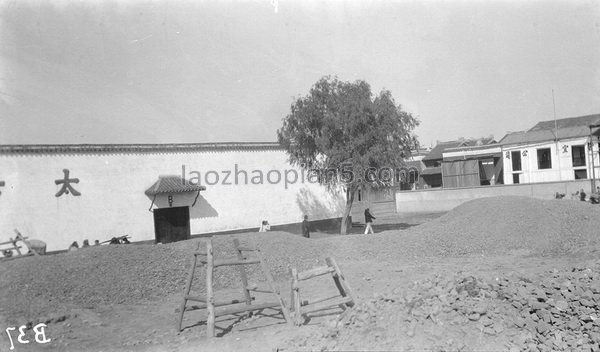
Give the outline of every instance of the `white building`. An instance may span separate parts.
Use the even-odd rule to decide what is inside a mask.
[[[74,240],[80,243],[85,239],[102,241],[118,235],[131,235],[133,241],[153,240],[167,242],[195,235],[225,231],[256,230],[264,219],[276,228],[297,225],[306,213],[312,221],[339,221],[345,205],[343,193],[330,192],[305,172],[290,165],[286,153],[277,143],[219,143],[214,144],[97,145],[0,145],[0,242],[15,236],[12,229],[17,229],[26,236],[48,242],[48,250],[66,249]]]
[[[507,134],[501,141],[504,166],[504,184],[511,184],[567,181],[574,180],[596,178],[600,175],[600,160],[598,154],[598,136],[600,131],[598,127],[589,128],[600,123],[600,114],[580,117],[540,122],[528,131]]]

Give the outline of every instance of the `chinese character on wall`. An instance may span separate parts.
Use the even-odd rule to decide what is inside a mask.
[[[59,197],[64,194],[68,194],[70,193],[74,196],[79,196],[82,194],[76,190],[72,187],[71,183],[79,183],[79,179],[77,178],[69,178],[69,173],[71,172],[67,169],[63,169],[64,177],[63,179],[54,180],[56,185],[62,184],[62,186],[60,190],[54,196]]]

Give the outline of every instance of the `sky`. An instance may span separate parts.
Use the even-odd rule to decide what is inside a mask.
[[[526,130],[539,121],[554,119],[561,118],[600,113],[600,2],[591,0],[555,1],[274,1],[140,1],[0,0],[0,144],[115,143],[178,143],[276,141],[276,133],[295,98],[306,95],[317,79],[329,74],[345,81],[366,80],[375,94],[384,89],[390,90],[396,102],[422,122],[415,132],[424,146],[464,137],[494,136],[498,140],[509,131]]]

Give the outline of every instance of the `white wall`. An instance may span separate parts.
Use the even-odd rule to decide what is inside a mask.
[[[585,147],[587,178],[592,179],[592,171],[587,142],[587,138],[586,137],[564,141],[540,143],[534,145],[514,146],[507,146],[503,147],[504,172],[504,184],[513,184],[512,158],[506,158],[506,153],[514,151],[527,152],[527,156],[521,156],[522,171],[520,172],[520,183],[527,183],[550,182],[575,180],[574,170],[579,168],[574,168],[572,164],[572,146],[584,145]],[[539,170],[537,162],[537,149],[549,148],[551,152],[552,168]],[[598,157],[598,146],[594,144],[594,161],[596,177],[600,176],[600,160]]]
[[[312,221],[342,216],[344,204],[343,192],[331,193],[318,184],[310,183],[306,176],[302,183],[302,172],[290,166],[285,153],[280,150],[238,151],[230,150],[162,153],[78,154],[0,154],[0,179],[5,181],[5,187],[0,187],[0,242],[14,236],[13,229],[17,228],[26,236],[48,242],[48,250],[66,249],[71,242],[89,239],[92,244],[95,239],[102,241],[116,235],[131,234],[133,241],[154,240],[153,214],[149,210],[152,200],[143,193],[157,180],[159,175],[182,175],[182,165],[185,165],[185,178],[189,179],[201,175],[201,182],[207,189],[201,193],[197,203],[190,211],[192,234],[257,227],[262,219],[268,220],[272,225],[300,222],[303,214],[308,214]],[[63,178],[63,169],[70,169],[70,178],[79,178],[80,182],[73,186],[82,196],[65,195],[54,197],[61,186],[55,184],[55,180]],[[196,193],[174,194],[174,206],[191,205]],[[264,174],[263,184],[253,184],[251,177],[260,174],[252,170],[261,170]],[[244,183],[243,175],[239,173],[237,186],[234,173],[236,164],[238,171],[243,170],[248,173],[248,184]],[[292,181],[295,169],[299,180],[286,186],[284,178],[288,169],[288,180]],[[230,185],[223,184],[224,171],[231,171]],[[168,206],[164,196],[156,199],[157,206]],[[203,177],[210,171],[208,183],[214,183],[217,174],[220,180],[217,184],[209,185]],[[282,181],[276,182],[277,172],[281,173]],[[269,170],[275,170],[266,178]]]

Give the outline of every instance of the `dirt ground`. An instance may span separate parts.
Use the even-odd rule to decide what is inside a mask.
[[[425,350],[536,350],[598,350],[600,339],[597,310],[600,303],[599,245],[589,240],[599,225],[600,208],[566,201],[533,201],[509,198],[499,200],[495,207],[518,203],[526,210],[536,206],[539,224],[530,224],[531,219],[524,219],[522,224],[507,228],[498,225],[505,235],[496,242],[485,238],[481,244],[464,234],[469,228],[461,222],[485,221],[482,217],[488,210],[479,202],[456,210],[453,217],[429,214],[399,218],[398,223],[412,225],[381,232],[369,236],[351,235],[341,239],[329,234],[316,234],[308,241],[280,235],[284,247],[265,247],[265,255],[273,248],[288,254],[270,262],[283,298],[289,302],[290,283],[286,275],[290,263],[303,270],[318,265],[326,254],[334,257],[355,293],[357,304],[344,312],[338,308],[312,315],[301,327],[288,327],[279,311],[267,309],[251,317],[231,316],[217,318],[217,338],[207,339],[204,310],[186,312],[183,332],[175,331],[176,312],[181,300],[181,278],[170,278],[177,275],[185,277],[189,256],[165,270],[170,274],[168,284],[159,291],[152,291],[155,298],[147,299],[143,292],[160,285],[160,280],[147,287],[134,285],[135,277],[127,277],[131,282],[108,295],[61,283],[44,290],[35,288],[35,271],[26,271],[21,267],[36,265],[37,258],[26,258],[0,264],[2,278],[0,320],[5,322],[0,340],[0,351],[8,350],[11,345],[4,328],[26,324],[48,323],[45,333],[52,342],[36,344],[32,330],[25,330],[29,344],[17,343],[17,331],[11,332],[15,351],[222,351]],[[573,218],[573,210],[579,217],[574,222],[591,221],[578,227],[568,224],[573,244],[555,240],[544,226],[553,219],[560,223],[560,217]],[[330,296],[335,289],[333,280],[323,277],[303,283],[302,290],[310,299]],[[229,283],[217,289],[218,298],[242,297],[241,291]],[[437,238],[434,232],[452,233],[454,227],[465,227],[458,236],[466,236],[465,242]],[[87,263],[93,262],[82,250],[79,258],[65,253],[63,261],[80,259]],[[100,247],[92,258],[100,261],[112,254]],[[525,230],[527,239],[538,236],[535,246],[517,238]],[[79,273],[73,270],[57,280],[66,282]],[[106,283],[95,286],[89,282],[85,287],[101,292]],[[505,248],[482,251],[486,243]],[[426,248],[416,250],[414,242],[423,243]],[[151,269],[155,276],[162,276],[160,269]],[[489,217],[502,218],[502,212],[497,212]],[[542,300],[538,290],[547,287]],[[561,292],[569,308],[563,308]],[[157,263],[160,268],[167,267],[166,261]],[[51,268],[54,263],[48,259],[45,266]],[[104,297],[119,297],[118,303]],[[435,247],[429,243],[441,243],[444,247]],[[572,315],[577,321],[574,326],[569,319]],[[193,246],[179,243],[181,249]],[[140,272],[149,270],[145,263]],[[20,281],[18,286],[7,281]],[[228,274],[221,278],[231,281]],[[544,315],[547,307],[549,319]]]
[[[228,330],[223,336],[209,340],[205,339],[206,327],[198,320],[205,319],[205,314],[193,311],[186,314],[184,331],[180,333],[175,332],[175,310],[181,299],[181,295],[176,294],[152,305],[105,305],[91,309],[73,308],[63,322],[50,323],[45,333],[53,341],[47,344],[16,345],[15,351],[53,350],[58,351],[238,351],[307,350],[300,346],[290,346],[290,341],[312,336],[339,316],[340,310],[310,320],[305,326],[289,328],[278,311],[265,311],[265,316],[259,316],[245,320],[217,318],[217,326]],[[338,263],[356,294],[358,301],[372,298],[378,293],[404,287],[412,282],[430,277],[435,273],[439,275],[450,275],[460,271],[486,277],[494,277],[512,274],[528,277],[558,268],[567,268],[577,263],[585,263],[594,258],[573,258],[551,259],[515,255],[490,258],[478,256],[448,259],[419,263],[408,261],[401,263],[363,262],[342,262]],[[311,295],[328,297],[332,287],[321,282],[322,286],[309,287]],[[406,334],[395,341],[402,349],[411,343],[413,338]],[[1,345],[7,350],[10,345],[6,337],[2,336]],[[509,350],[501,344],[493,346],[491,350]],[[285,290],[290,283],[283,281],[281,289]],[[374,345],[369,350],[382,350]],[[236,290],[227,290],[231,296]],[[217,330],[218,335],[224,333]],[[416,350],[421,346],[415,345]]]

